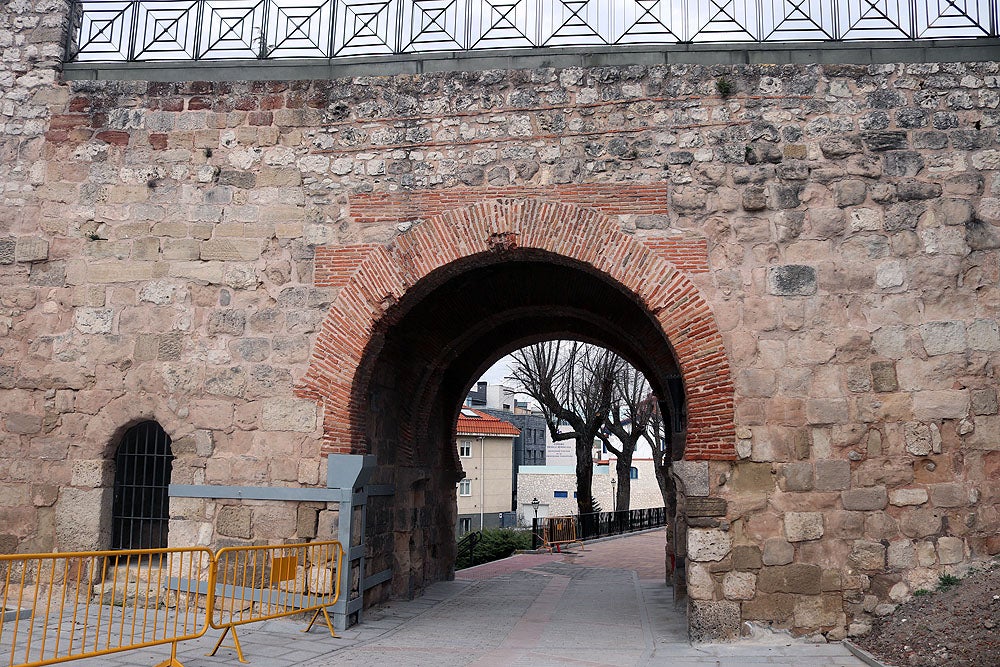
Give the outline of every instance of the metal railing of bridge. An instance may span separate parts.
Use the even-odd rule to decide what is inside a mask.
[[[532,523],[533,549],[541,547],[550,548],[550,545],[566,544],[666,526],[667,518],[665,507],[602,512],[554,517],[534,518]]]
[[[721,43],[823,42],[945,39],[998,37],[998,0],[73,0],[66,60],[83,62],[185,61],[305,58],[326,59],[508,49]]]

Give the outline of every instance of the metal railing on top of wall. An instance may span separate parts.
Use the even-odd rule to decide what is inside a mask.
[[[928,0],[693,0],[73,0],[66,61],[99,62],[230,60],[299,58],[332,59],[346,57],[554,47],[590,47],[640,45],[918,40],[998,37],[998,0],[967,0],[959,3]]]

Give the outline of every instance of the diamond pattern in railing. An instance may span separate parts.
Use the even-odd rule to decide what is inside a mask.
[[[998,37],[998,0],[74,0],[67,53],[70,60],[91,61],[316,58],[543,47],[601,47],[606,45],[932,39]]]

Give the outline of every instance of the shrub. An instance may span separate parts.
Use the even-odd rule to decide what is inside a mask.
[[[954,575],[944,574],[939,577],[938,586],[937,585],[938,590],[943,591],[947,590],[956,585],[962,580]]]
[[[480,539],[475,547],[475,565],[485,563],[508,557],[517,550],[531,549],[531,531],[525,531],[509,529],[486,529],[481,532]],[[456,561],[456,569],[462,569],[471,565],[467,553],[461,553]]]

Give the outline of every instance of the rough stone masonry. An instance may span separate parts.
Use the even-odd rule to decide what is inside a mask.
[[[477,227],[459,212],[515,199],[529,210],[575,207],[553,255],[611,252],[595,240],[578,248],[580,226],[606,225],[606,238],[655,255],[695,289],[722,343],[732,402],[716,421],[729,449],[701,457],[695,447],[677,467],[685,513],[689,619],[694,638],[733,638],[744,621],[834,638],[865,633],[872,619],[945,573],[1000,551],[1000,424],[996,382],[1000,353],[1000,65],[996,62],[855,65],[635,66],[483,71],[322,80],[251,82],[68,81],[59,73],[66,8],[58,0],[14,0],[0,9],[0,197],[0,553],[106,547],[114,448],[127,426],[155,418],[173,439],[173,483],[320,487],[329,451],[356,452],[364,441],[349,429],[351,386],[303,390],[303,379],[331,348],[366,350],[373,328],[326,329],[323,322],[375,322],[405,295],[407,267],[390,263],[411,235],[435,233],[444,256],[462,259],[465,248],[448,240]],[[336,513],[322,504],[173,498],[169,540],[176,545],[275,542],[335,535]],[[411,574],[373,597],[412,592],[449,572],[450,513],[428,511],[451,478],[369,512],[377,559]],[[393,266],[398,293],[373,287],[364,304],[344,296],[361,266]],[[683,362],[689,402],[713,380]],[[521,241],[514,232],[477,240],[508,251]],[[668,299],[646,310],[661,317],[684,306]]]

